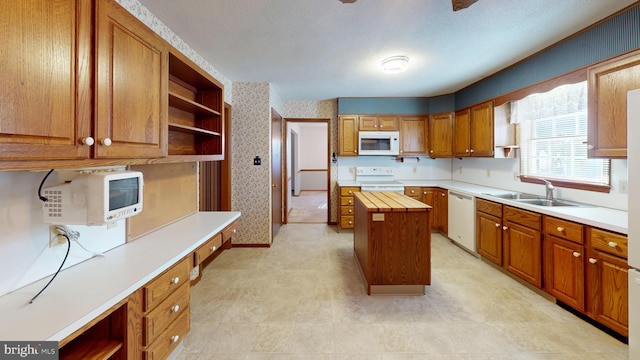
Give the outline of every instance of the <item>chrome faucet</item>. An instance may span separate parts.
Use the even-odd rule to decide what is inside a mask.
[[[545,183],[546,191],[546,199],[549,200],[553,200],[553,192],[554,188],[553,184],[549,181],[544,179],[538,179]]]

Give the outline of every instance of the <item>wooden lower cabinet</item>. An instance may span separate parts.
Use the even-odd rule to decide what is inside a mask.
[[[496,264],[501,266],[503,263],[502,259],[503,241],[502,219],[492,215],[481,212],[477,212],[476,217],[476,236],[477,242],[476,246],[479,254]]]
[[[506,220],[503,227],[504,233],[503,239],[504,245],[503,264],[504,268],[537,287],[542,288],[542,248],[541,235],[540,231]]]
[[[628,271],[629,267],[627,263],[627,236],[616,234],[593,228],[588,231],[587,242],[588,247],[587,274],[587,312],[593,319],[624,336],[628,336],[629,313],[628,292]]]
[[[545,235],[544,242],[544,274],[545,290],[557,299],[566,304],[580,311],[585,311],[585,297],[584,252],[584,246],[579,244],[550,235]]]
[[[354,193],[359,192],[361,188],[357,187],[340,187],[340,194],[339,198],[340,208],[339,224],[339,229],[354,229],[354,206],[355,202],[354,197]]]

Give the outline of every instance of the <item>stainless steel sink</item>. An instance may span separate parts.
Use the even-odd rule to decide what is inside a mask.
[[[528,199],[542,199],[542,197],[537,195],[529,194],[525,193],[521,193],[513,192],[515,193],[494,194],[486,193],[486,195],[488,195],[496,197],[503,199],[513,200]]]
[[[571,202],[563,200],[556,199],[550,200],[542,198],[535,199],[515,199],[516,202],[548,207],[567,206],[581,206],[581,204]]]

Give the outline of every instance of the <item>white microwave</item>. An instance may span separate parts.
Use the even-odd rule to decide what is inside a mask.
[[[399,155],[399,131],[394,131],[374,132],[372,131],[361,131],[359,134],[358,147],[359,155]]]
[[[44,222],[59,225],[101,225],[130,217],[139,214],[143,208],[143,173],[136,171],[100,171],[96,172],[81,173],[73,179],[62,184],[45,188],[42,195],[47,199],[43,204]]]

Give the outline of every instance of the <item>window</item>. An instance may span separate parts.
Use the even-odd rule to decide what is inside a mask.
[[[519,138],[521,151],[520,168],[521,178],[524,182],[527,178],[545,178],[561,186],[585,188],[601,191],[608,191],[610,183],[609,160],[587,158],[587,81],[575,84],[563,85],[545,93],[530,95],[511,104],[511,121],[520,124],[520,134]],[[568,184],[583,184],[583,186],[572,186]]]

